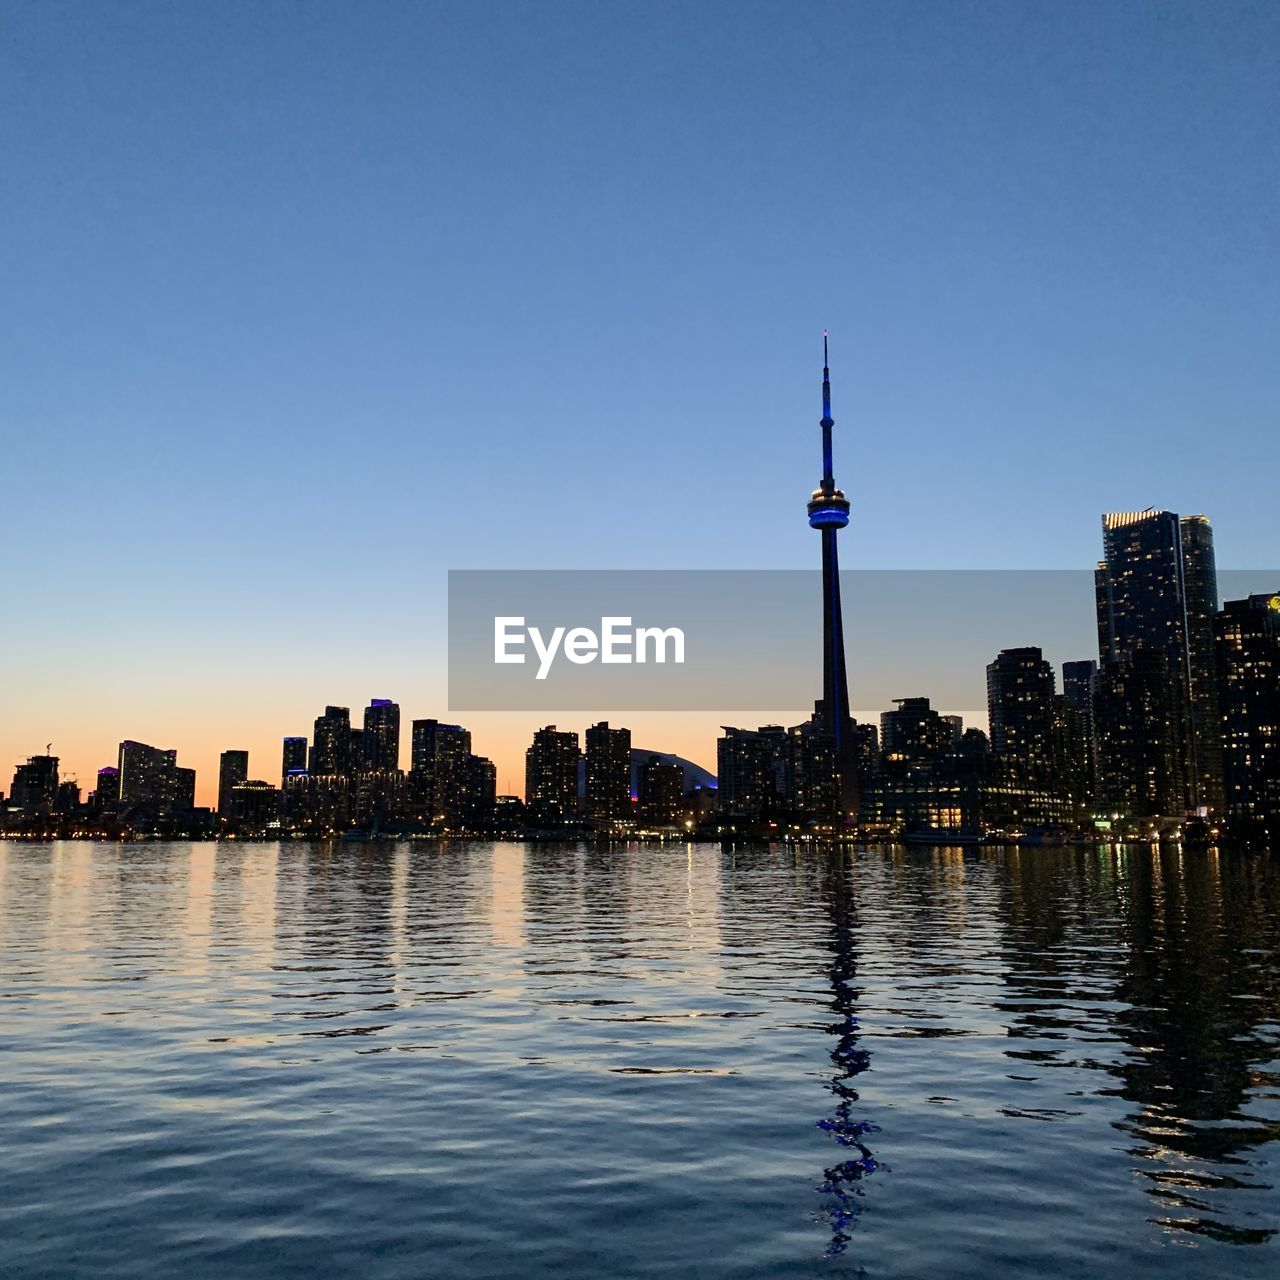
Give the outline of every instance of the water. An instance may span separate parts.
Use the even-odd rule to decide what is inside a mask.
[[[1151,850],[881,851],[500,845],[0,844],[0,1272],[6,1277],[525,1277],[982,1276],[1258,1276],[1279,1274],[1280,869],[1271,859]]]

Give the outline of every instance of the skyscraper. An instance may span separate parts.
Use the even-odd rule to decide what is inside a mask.
[[[94,795],[94,805],[101,812],[109,811],[118,805],[120,796],[119,771],[116,766],[105,766],[97,771],[97,780]]]
[[[228,816],[231,812],[232,790],[248,780],[248,750],[228,750],[221,753],[219,765],[219,775],[217,808],[220,815]]]
[[[578,807],[578,762],[581,755],[577,733],[559,731],[553,724],[536,732],[532,743],[526,753],[526,802],[533,822],[552,824],[563,822],[576,815]]]
[[[281,777],[282,784],[291,776],[297,776],[307,772],[307,738],[292,736],[283,738]]]
[[[1155,677],[1154,665],[1147,660],[1137,681],[1128,679],[1126,669],[1138,652],[1163,655],[1167,665],[1168,699],[1175,737],[1176,767],[1181,793],[1169,797],[1175,813],[1197,806],[1221,806],[1221,729],[1216,702],[1216,679],[1212,642],[1212,619],[1218,607],[1211,526],[1205,516],[1179,517],[1172,512],[1149,509],[1140,512],[1103,515],[1104,556],[1095,574],[1100,660],[1099,686],[1138,688]],[[1127,763],[1114,755],[1098,766],[1134,770],[1143,766],[1137,756]],[[1134,773],[1125,784],[1108,785],[1113,792],[1150,789]],[[1164,728],[1152,725],[1152,739],[1164,739]],[[1117,705],[1114,690],[1107,694],[1112,711]]]
[[[1096,796],[1102,812],[1123,818],[1154,818],[1180,815],[1185,809],[1187,792],[1185,751],[1186,741],[1182,723],[1185,706],[1175,668],[1167,654],[1153,649],[1138,649],[1124,659],[1106,659],[1101,666],[1093,702],[1094,731],[1097,754]]]
[[[124,808],[154,817],[164,816],[194,808],[195,771],[176,765],[176,750],[156,748],[133,740],[126,740],[119,744],[118,761],[119,801]]]
[[[465,767],[471,753],[471,734],[460,725],[442,723],[434,719],[421,719],[412,721],[411,754],[411,781],[415,802],[423,816],[429,820],[446,819],[459,810],[466,787]]]
[[[1055,679],[1053,669],[1036,646],[1002,650],[987,668],[988,715],[992,749],[998,754],[1047,771],[1059,764],[1055,732]]]
[[[1220,706],[1224,740],[1225,809],[1234,835],[1280,842],[1280,595],[1252,595],[1246,599],[1227,602],[1215,621]]]
[[[644,821],[656,826],[669,827],[678,824],[683,811],[683,772],[680,765],[656,755],[650,755],[637,771],[639,808]]]
[[[881,713],[881,743],[884,760],[890,763],[936,759],[952,746],[952,726],[932,707],[927,697],[894,699],[896,709]]]
[[[351,760],[351,730],[349,709],[345,707],[327,706],[322,716],[318,717],[314,724],[313,745],[311,750],[310,773],[314,775],[345,775],[350,772]]]
[[[624,728],[611,728],[606,720],[587,728],[585,736],[586,754],[585,796],[588,815],[597,826],[606,827],[612,826],[631,816],[630,766],[631,750],[631,730]]]
[[[1069,704],[1078,710],[1087,711],[1091,708],[1093,681],[1098,669],[1098,662],[1090,659],[1064,662],[1062,668],[1063,694]]]
[[[857,753],[849,708],[836,536],[849,522],[850,504],[843,492],[836,487],[833,476],[832,427],[827,341],[824,331],[823,404],[822,430],[823,472],[819,487],[813,491],[807,507],[809,525],[821,532],[822,544],[823,615],[823,696],[815,712],[816,727],[832,739],[839,784],[840,806],[845,813],[856,817],[859,807]]]
[[[374,698],[364,713],[364,726],[363,739],[364,761],[368,768],[380,771],[393,771],[399,768],[400,707],[390,699]]]

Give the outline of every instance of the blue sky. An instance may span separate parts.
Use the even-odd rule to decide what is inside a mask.
[[[802,506],[818,476],[820,332],[831,329],[838,478],[855,504],[844,557],[870,567],[1088,567],[1100,552],[1099,512],[1155,505],[1213,517],[1221,565],[1274,563],[1280,297],[1277,234],[1280,9],[1273,4],[381,3],[56,4],[1,6],[0,425],[4,438],[9,753],[45,731],[31,721],[53,689],[68,704],[109,686],[121,709],[195,670],[216,693],[296,679],[296,699],[365,698],[442,651],[447,567],[803,567],[818,554]]]

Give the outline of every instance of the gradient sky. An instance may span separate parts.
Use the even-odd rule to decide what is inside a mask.
[[[1089,567],[1100,552],[1099,512],[1152,505],[1212,516],[1221,565],[1275,564],[1280,273],[1277,252],[1280,7],[1272,3],[367,3],[69,4],[0,2],[0,416],[5,564],[0,771],[49,742],[84,782],[125,735],[180,749],[210,799],[218,749],[249,746],[253,775],[276,777],[280,735],[307,732],[321,706],[393,695],[409,717],[444,713],[445,571],[450,567],[808,567],[818,555],[802,506],[818,476],[819,336],[831,328],[838,478],[855,504],[845,561],[875,567]],[[631,717],[639,740],[712,762],[716,718]],[[496,756],[503,790],[516,789],[530,717],[473,717],[477,749]]]

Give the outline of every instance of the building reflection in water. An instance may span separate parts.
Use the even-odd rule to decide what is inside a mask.
[[[1271,1190],[1260,1148],[1280,1138],[1280,1122],[1261,1113],[1260,1106],[1277,1097],[1280,1075],[1272,1068],[1280,1048],[1280,986],[1275,977],[1280,944],[1280,877],[1272,860],[1138,846],[1113,852],[1036,850],[1036,857],[1009,856],[1006,874],[1005,1012],[1010,1014],[1008,1056],[1031,1068],[1087,1069],[1108,1078],[1095,1092],[1132,1105],[1114,1126],[1132,1140],[1126,1151],[1154,1203],[1150,1221],[1162,1230],[1245,1244],[1263,1244],[1277,1233],[1238,1192]],[[1087,1057],[1078,1054],[1081,1040],[1093,1046]]]
[[[853,1081],[870,1066],[870,1052],[862,1047],[858,1014],[860,990],[857,984],[857,917],[849,871],[852,865],[838,849],[824,855],[822,898],[829,913],[831,962],[828,973],[832,996],[829,1006],[836,1019],[825,1028],[835,1039],[830,1056],[834,1071],[828,1086],[836,1100],[832,1114],[817,1123],[835,1142],[841,1158],[825,1169],[819,1189],[827,1199],[825,1215],[831,1226],[831,1240],[826,1251],[828,1257],[840,1256],[848,1247],[859,1207],[862,1180],[881,1167],[864,1140],[879,1129],[858,1110],[859,1095]]]

